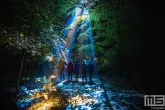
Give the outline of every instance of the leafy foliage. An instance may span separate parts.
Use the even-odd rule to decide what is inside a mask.
[[[98,70],[101,71],[106,71],[110,68],[114,67],[114,63],[117,62],[117,55],[119,50],[117,34],[117,20],[116,16],[118,12],[115,6],[116,3],[114,1],[110,1],[111,3],[111,4],[106,1],[104,2],[103,2],[99,5],[94,8],[96,9],[93,9],[90,15],[91,20],[92,24],[93,27],[92,27],[94,34],[95,47],[96,53],[97,56],[95,56],[99,59],[98,62]],[[108,7],[110,8],[105,8]]]

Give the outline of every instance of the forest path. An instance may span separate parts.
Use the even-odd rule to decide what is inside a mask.
[[[62,107],[67,109],[65,110],[141,110],[145,109],[144,106],[144,95],[140,94],[133,90],[123,89],[111,84],[112,83],[105,82],[105,80],[100,81],[99,79],[93,79],[92,82],[83,82],[81,78],[79,78],[78,81],[69,81],[65,80],[61,82],[57,83],[54,82],[52,86],[50,84],[52,83],[43,83],[44,79],[42,82],[33,82],[32,80],[27,84],[21,87],[21,89],[20,94],[16,103],[20,110],[29,108],[30,106],[35,107],[37,106],[36,110],[40,110],[41,109],[46,108],[46,110],[50,110],[51,107],[55,107],[56,106],[61,108]],[[44,92],[45,91],[43,87],[43,86],[47,84],[49,90],[53,90],[52,87],[57,89],[55,91],[49,92],[50,91]],[[61,102],[55,101],[58,96],[62,102],[62,103],[62,105],[56,105],[57,103],[61,103]],[[38,95],[34,94],[39,93]],[[35,97],[31,97],[34,96],[35,95]]]
[[[93,79],[93,83],[90,83],[82,82],[80,78],[78,82],[70,82],[64,81],[58,84],[57,87],[57,88],[61,89],[64,93],[68,95],[69,97],[68,102],[69,100],[69,105],[67,106],[67,110],[142,110],[143,108],[143,96],[145,95],[140,94],[135,91],[131,90],[122,90],[114,86],[109,83],[101,82],[101,81],[97,79]]]

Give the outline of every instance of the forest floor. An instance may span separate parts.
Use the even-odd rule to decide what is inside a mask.
[[[70,110],[142,110],[147,108],[144,108],[144,94],[139,93],[134,90],[129,89],[124,89],[109,82],[105,82],[105,80],[100,81],[99,79],[93,79],[92,82],[82,82],[81,78],[78,79],[78,81],[69,81],[65,80],[61,82],[54,82],[56,81],[49,82],[43,78],[37,78],[33,80],[30,80],[20,87],[20,89],[19,93],[14,101],[16,102],[17,107],[21,110],[27,109],[30,110],[65,110],[63,109]]]
[[[80,80],[82,79],[79,79],[79,82],[66,82],[60,83],[56,86],[58,87],[68,95],[69,95],[70,101],[69,105],[67,106],[67,110],[73,110],[71,109],[78,110],[138,110],[143,109],[143,94],[140,94],[133,90],[126,90],[118,88],[113,85],[109,83],[101,82],[100,80],[96,79],[93,80],[93,83],[85,83]]]

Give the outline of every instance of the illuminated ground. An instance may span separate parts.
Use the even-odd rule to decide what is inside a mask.
[[[21,87],[21,90],[16,103],[18,107],[22,110],[23,109],[34,110],[59,110],[63,109],[70,110],[138,110],[143,108],[143,94],[139,94],[135,91],[131,90],[124,90],[117,87],[109,83],[101,82],[100,80],[96,79],[93,80],[93,83],[86,82],[82,82],[80,78],[78,82],[72,81],[74,82],[69,82],[65,80],[57,84],[53,83],[53,81],[49,82],[49,81],[43,78],[39,78],[34,80],[34,82],[30,82],[26,85]]]
[[[62,89],[68,96],[69,94],[69,105],[67,106],[67,110],[75,109],[76,110],[98,110],[96,109],[103,110],[111,110],[109,109],[118,110],[128,110],[126,109],[134,110],[138,109],[136,110],[143,109],[139,107],[143,105],[143,95],[141,94],[139,94],[135,91],[121,90],[112,85],[108,84],[109,83],[104,83],[104,87],[98,79],[93,80],[93,84],[89,83],[83,83],[80,78],[79,81],[80,82],[63,82],[58,84],[57,87]]]
[[[87,83],[84,82],[84,84],[79,78],[79,82],[65,82],[65,81],[61,83],[58,84],[57,87],[61,88],[64,92],[65,93],[69,95],[69,100],[68,98],[69,105],[67,106],[67,110],[76,109],[84,109],[82,110],[86,109],[89,110],[93,108],[93,109],[100,108],[100,107],[103,108],[107,108],[106,103],[106,99],[105,99],[103,94],[104,90],[98,86],[101,84],[95,82],[95,80],[93,84]]]

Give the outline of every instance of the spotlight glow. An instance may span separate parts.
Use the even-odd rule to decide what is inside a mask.
[[[29,110],[50,110],[54,107],[56,107],[60,106],[60,103],[59,103],[61,99],[57,97],[58,98],[53,98],[48,100],[44,100],[35,104],[34,104],[27,109]]]
[[[53,79],[57,77],[54,75],[52,75],[48,78]]]
[[[50,56],[49,59],[50,62],[54,61],[54,56]]]

